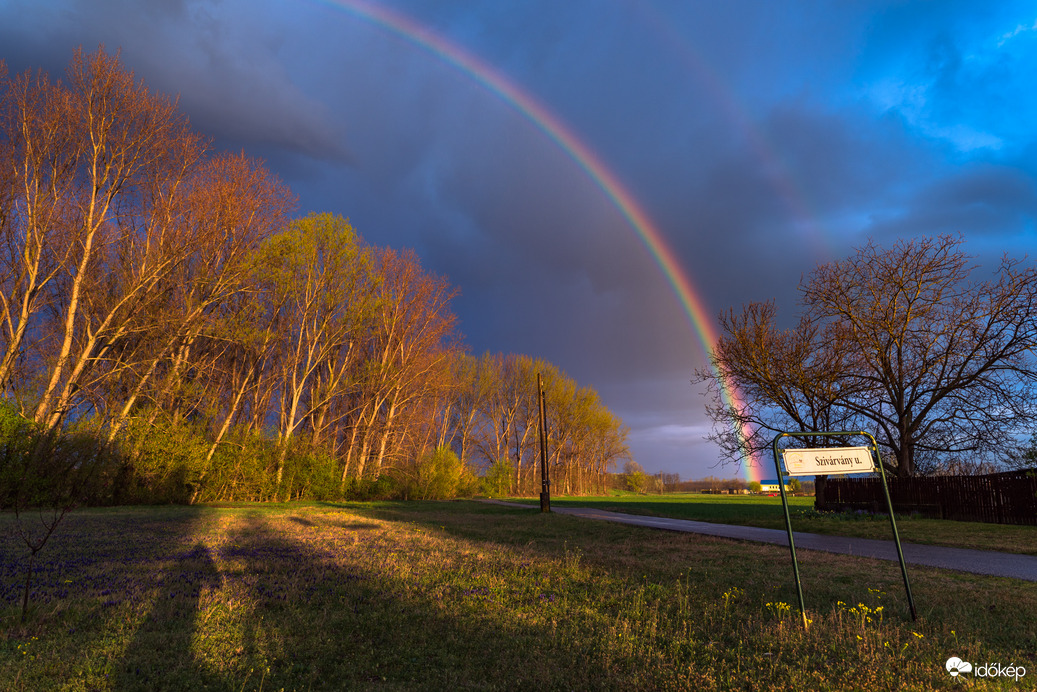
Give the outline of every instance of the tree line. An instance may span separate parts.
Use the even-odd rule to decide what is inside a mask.
[[[445,278],[424,270],[414,253],[369,245],[342,217],[322,213],[294,219],[296,196],[259,161],[243,155],[214,152],[168,97],[152,92],[103,49],[89,55],[78,51],[62,81],[41,72],[9,76],[0,65],[0,429],[39,441],[36,446],[4,444],[5,501],[38,474],[43,459],[65,449],[64,476],[79,478],[94,502],[276,500],[384,495],[443,496],[475,488],[474,468],[488,466],[487,480],[498,492],[531,492],[538,484],[535,373],[543,373],[547,388],[550,462],[558,488],[570,493],[596,489],[616,461],[628,457],[625,427],[597,398],[548,363],[523,356],[471,356],[461,341],[451,303],[457,292]]]
[[[867,430],[877,438],[888,471],[903,477],[925,474],[983,472],[998,466],[1033,465],[1033,446],[1020,446],[1037,421],[1037,371],[1033,358],[1037,340],[1037,268],[1005,255],[996,270],[983,277],[958,236],[902,239],[885,249],[871,240],[847,258],[818,266],[800,285],[801,316],[791,328],[778,327],[775,302],[752,303],[720,314],[721,336],[711,354],[712,369],[698,373],[697,379],[711,385],[713,397],[709,412],[715,424],[712,436],[729,458],[757,457],[768,463],[772,441],[779,432]],[[806,446],[823,447],[844,442],[830,438],[803,438]],[[733,403],[720,396],[722,387],[732,387],[740,399]]]
[[[466,356],[457,361],[453,380],[458,384],[457,395],[449,404],[448,411],[452,418],[453,444],[463,458],[475,457],[485,462],[495,492],[502,494],[533,494],[540,490],[537,374],[543,376],[547,419],[549,476],[553,493],[580,494],[604,491],[608,486],[608,473],[619,461],[631,457],[626,442],[627,430],[622,421],[602,404],[596,391],[582,387],[548,362],[526,356],[487,354],[478,358]]]

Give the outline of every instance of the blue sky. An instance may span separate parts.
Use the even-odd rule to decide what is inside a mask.
[[[1037,11],[1031,3],[899,2],[638,2],[525,0],[518,2],[384,2],[390,8],[489,65],[553,112],[600,157],[654,220],[712,314],[754,300],[776,299],[785,319],[794,319],[798,282],[818,263],[841,257],[870,237],[882,243],[919,235],[962,234],[979,264],[993,268],[1003,252],[1019,257],[1037,252],[1037,89]],[[428,269],[447,275],[463,292],[454,305],[472,351],[520,352],[549,359],[602,397],[629,424],[634,455],[645,468],[693,477],[736,474],[735,468],[715,468],[716,453],[707,442],[703,398],[689,382],[706,357],[671,287],[626,220],[567,153],[500,96],[440,58],[333,1],[182,0],[8,1],[0,3],[0,56],[14,72],[33,67],[61,74],[77,45],[89,51],[102,43],[154,89],[179,95],[181,108],[218,146],[261,156],[300,196],[300,212],[329,211],[347,216],[370,243],[415,249]]]

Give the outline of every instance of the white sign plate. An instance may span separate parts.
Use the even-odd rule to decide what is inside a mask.
[[[783,453],[786,470],[790,476],[850,474],[875,471],[874,459],[870,447],[838,447],[836,448],[804,449],[784,449]]]

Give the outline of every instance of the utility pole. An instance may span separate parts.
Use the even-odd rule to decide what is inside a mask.
[[[541,511],[545,513],[550,512],[550,489],[549,470],[547,452],[545,395],[541,376],[538,372],[537,377],[540,428],[541,468],[542,487],[540,495],[540,503]]]

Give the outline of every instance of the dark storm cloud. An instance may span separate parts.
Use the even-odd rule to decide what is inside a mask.
[[[899,212],[884,217],[878,216],[869,231],[878,238],[895,238],[913,235],[963,235],[980,242],[989,236],[999,242],[1027,231],[1031,232],[1037,220],[1037,182],[1032,175],[1016,168],[988,163],[979,163],[963,169],[957,174],[934,181],[918,190]]]
[[[392,2],[388,5],[483,61],[553,112],[604,162],[653,219],[709,313],[756,300],[776,299],[781,321],[794,320],[800,278],[818,264],[844,256],[870,236],[882,243],[923,234],[962,233],[976,254],[992,255],[997,247],[1034,255],[1037,102],[1030,83],[1037,58],[1037,13],[1024,4],[867,2],[819,6],[803,3],[605,3],[596,1],[536,2]],[[706,363],[698,335],[654,258],[609,198],[562,148],[486,85],[418,45],[328,2],[101,1],[9,3],[0,10],[0,56],[17,69],[35,65],[60,74],[76,46],[122,49],[123,60],[154,89],[180,95],[182,108],[218,145],[260,155],[300,195],[300,212],[329,211],[348,216],[369,243],[416,248],[425,267],[447,276],[463,293],[454,305],[473,351],[523,352],[547,358],[590,387],[631,426],[634,454],[650,470],[670,470],[691,478],[714,472],[715,450],[701,438],[710,427],[691,374]]]
[[[234,146],[273,146],[319,158],[342,159],[346,153],[341,125],[334,122],[325,106],[317,99],[301,91],[279,55],[285,32],[276,22],[262,22],[264,6],[250,7],[251,12],[228,15],[226,6],[218,2],[183,0],[138,3],[133,0],[99,0],[88,3],[15,3],[0,11],[0,42],[18,52],[8,60],[23,66],[45,66],[54,76],[62,73],[75,47],[91,53],[102,43],[109,52],[120,52],[125,65],[146,79],[150,88],[177,96],[197,128]]]
[[[487,159],[499,163],[495,171],[486,170],[480,156],[436,177],[441,182],[430,217],[442,223],[419,240],[427,249],[426,260],[444,268],[465,290],[458,307],[470,309],[465,329],[475,348],[525,352],[572,364],[568,370],[603,381],[613,372],[621,378],[635,371],[651,372],[672,346],[687,340],[689,327],[683,323],[675,298],[627,222],[609,204],[603,204],[603,193],[588,182],[572,161],[551,161],[561,154],[549,150],[529,159],[522,152],[542,147],[538,139],[513,146],[493,148]],[[660,330],[659,323],[672,325]]]
[[[789,17],[756,18],[759,30],[742,43],[729,41],[732,31],[715,31],[699,52],[704,60],[719,60],[718,72],[747,90],[728,95],[745,123],[733,122],[731,108],[699,78],[678,68],[658,69],[664,51],[616,23],[614,11],[602,21],[589,17],[561,42],[541,41],[536,32],[520,32],[524,41],[507,43],[487,21],[474,30],[462,21],[456,35],[469,38],[533,85],[617,169],[660,224],[709,308],[715,311],[751,300],[779,299],[784,319],[794,319],[798,280],[818,262],[834,259],[872,235],[888,237],[887,219],[901,219],[900,236],[931,232],[935,225],[925,222],[926,191],[949,186],[950,199],[933,199],[929,214],[968,215],[945,170],[948,154],[937,137],[915,137],[919,119],[910,109],[872,102],[868,84],[831,88],[840,67],[853,73],[853,56],[838,44],[846,38],[851,51],[867,42],[846,25],[818,33],[818,51],[791,52],[772,41],[756,43],[766,19],[784,29]],[[429,258],[439,258],[470,295],[462,298],[467,330],[475,344],[504,343],[500,350],[528,350],[576,366],[636,428],[635,438],[646,447],[656,433],[672,441],[676,430],[702,430],[701,403],[687,383],[689,371],[702,362],[688,325],[650,259],[632,268],[615,259],[644,253],[623,228],[595,206],[594,195],[568,178],[567,161],[533,139],[507,136],[467,123],[467,146],[450,147],[450,165],[437,167],[435,208],[447,229],[430,244]],[[990,228],[995,218],[958,219],[972,229]],[[735,12],[702,24],[736,27]],[[812,29],[826,29],[824,17],[814,17]],[[743,52],[726,64],[732,45]],[[582,40],[591,43],[581,54],[573,50]],[[688,28],[689,35],[704,31],[698,22]],[[894,80],[920,79],[917,74],[897,75]],[[596,235],[587,229],[603,227],[611,232]],[[500,129],[514,134],[514,123]]]

